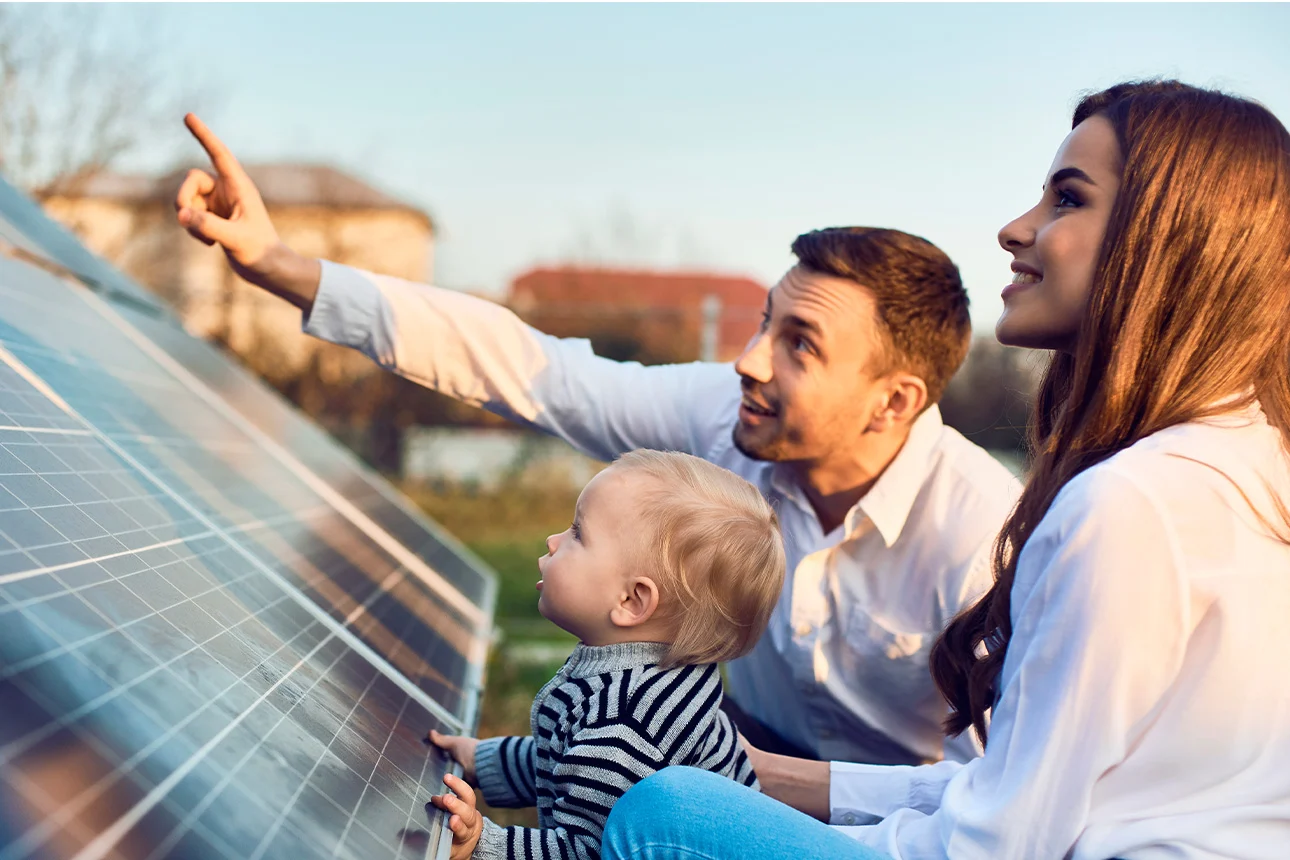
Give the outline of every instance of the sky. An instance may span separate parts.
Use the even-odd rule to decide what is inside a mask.
[[[514,276],[534,265],[576,261],[747,274],[770,286],[792,263],[791,240],[811,228],[853,224],[900,228],[934,241],[958,263],[971,297],[975,328],[988,332],[999,314],[1010,257],[997,246],[997,229],[1034,204],[1079,95],[1131,77],[1168,76],[1257,98],[1290,123],[1290,4],[965,4],[819,5],[504,5],[187,5],[127,7],[114,20],[125,38],[147,34],[167,83],[205,91],[203,117],[244,162],[297,160],[331,163],[430,213],[439,227],[434,280],[444,286],[499,294]],[[175,150],[139,152],[129,168],[165,168]],[[198,157],[195,143],[179,147],[182,157]]]

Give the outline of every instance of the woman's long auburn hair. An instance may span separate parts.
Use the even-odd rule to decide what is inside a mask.
[[[1285,440],[1290,440],[1290,134],[1267,109],[1251,101],[1170,81],[1123,83],[1083,99],[1074,112],[1072,128],[1094,115],[1106,118],[1115,130],[1122,160],[1121,185],[1113,205],[1074,352],[1054,354],[1040,385],[1029,437],[1033,458],[1029,481],[994,545],[995,583],[981,600],[953,620],[935,644],[930,657],[933,678],[953,709],[944,728],[953,735],[972,727],[984,743],[987,736],[986,715],[992,705],[1012,630],[1011,591],[1021,551],[1063,487],[1078,474],[1159,430],[1258,402]]]

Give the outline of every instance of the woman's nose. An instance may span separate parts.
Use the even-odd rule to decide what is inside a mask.
[[[1033,244],[1035,232],[1033,227],[1029,222],[1029,216],[1033,213],[1033,209],[1001,227],[998,236],[998,242],[1003,249],[1011,252]]]
[[[559,534],[552,534],[546,538],[546,546],[548,554],[554,554],[558,545]]]

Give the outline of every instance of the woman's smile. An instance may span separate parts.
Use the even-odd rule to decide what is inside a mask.
[[[1041,283],[1043,274],[1035,268],[1019,261],[1013,261],[1011,267],[1014,274],[1012,281],[1009,285],[1005,286],[1001,293],[1001,297],[1006,300],[1011,295],[1015,294],[1024,288]]]

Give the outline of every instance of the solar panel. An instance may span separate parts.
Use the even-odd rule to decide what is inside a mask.
[[[253,379],[144,302],[99,292],[22,260],[0,258],[0,858],[129,858],[422,857],[446,849],[446,829],[425,803],[441,784],[446,762],[421,742],[427,730],[473,731],[496,584],[487,570],[357,461]],[[76,268],[54,260],[69,277],[86,278]]]
[[[122,301],[138,304],[156,311],[162,311],[162,304],[156,297],[86,249],[72,233],[45,215],[39,205],[0,178],[0,240],[27,255],[59,265],[85,283]]]
[[[338,447],[331,437],[251,376],[244,368],[233,364],[209,344],[192,337],[160,318],[124,306],[119,312],[149,340],[196,377],[256,428],[288,449],[298,461],[430,565],[477,605],[489,605],[496,582],[481,560],[360,463],[354,454]]]

